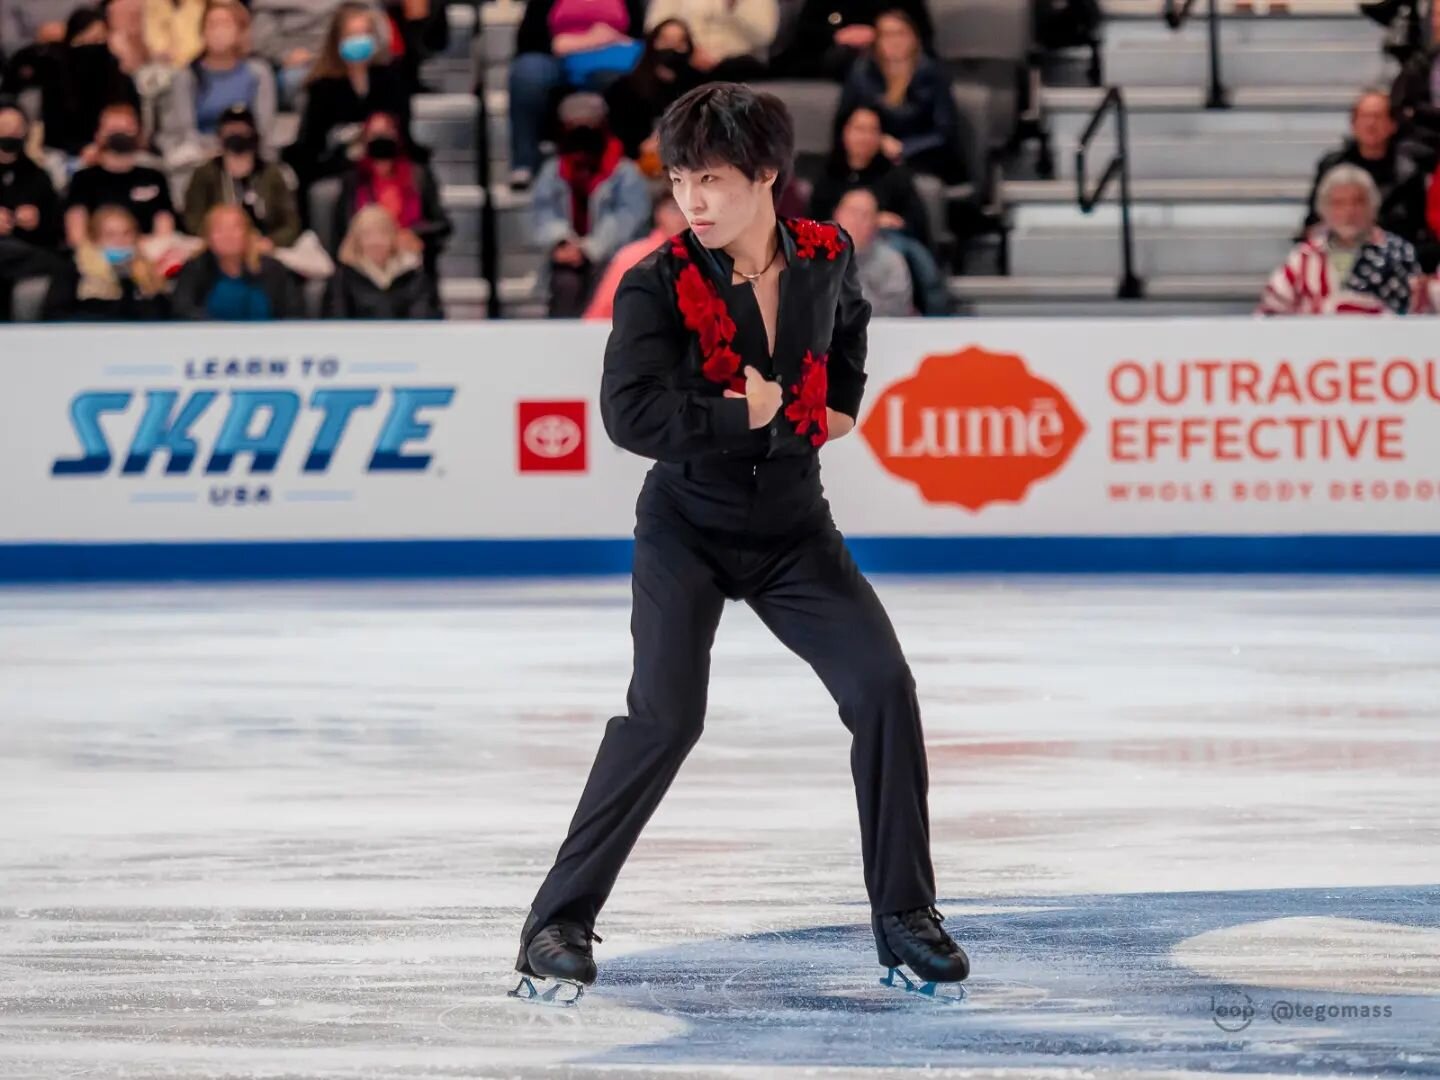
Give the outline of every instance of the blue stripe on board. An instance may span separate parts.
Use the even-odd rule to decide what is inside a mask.
[[[631,540],[576,537],[570,539],[202,542],[198,543],[100,543],[0,544],[0,582],[394,577],[557,576],[627,573],[631,564]],[[1047,537],[859,537],[848,541],[859,564],[867,573],[1440,573],[1440,535],[1305,536]]]

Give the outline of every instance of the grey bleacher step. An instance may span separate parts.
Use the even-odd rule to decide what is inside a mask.
[[[1240,87],[1233,93],[1230,110],[1204,110],[1205,90],[1203,85],[1180,85],[1126,88],[1124,94],[1127,107],[1133,114],[1202,112],[1208,115],[1241,115],[1248,112],[1280,114],[1332,113],[1338,110],[1348,111],[1360,87],[1343,79],[1333,79],[1327,83],[1268,87]],[[1043,87],[1041,93],[1042,107],[1051,114],[1092,114],[1106,91],[1093,87]]]
[[[1127,96],[1129,133],[1132,140],[1189,138],[1205,136],[1222,140],[1270,135],[1280,138],[1312,137],[1337,141],[1347,133],[1349,108],[1353,100],[1353,90],[1347,89],[1343,95],[1334,95],[1326,108],[1244,108],[1206,110],[1196,101],[1164,107],[1135,107],[1135,99],[1144,97],[1145,91]],[[1092,96],[1082,108],[1074,98],[1058,99],[1047,89],[1047,119],[1055,146],[1073,148],[1087,125],[1098,99]],[[1105,118],[1094,139],[1107,138],[1114,125],[1113,116]]]
[[[1275,203],[1296,204],[1308,197],[1310,178],[1292,176],[1279,178],[1225,179],[1220,180],[1189,178],[1176,180],[1136,179],[1132,181],[1132,198],[1138,203],[1169,204],[1224,203]],[[1045,204],[1075,205],[1077,196],[1074,178],[1050,180],[1006,180],[1002,189],[1002,199],[1008,205]],[[1113,187],[1106,200],[1114,202],[1115,194]]]
[[[967,302],[1000,301],[1041,303],[1101,301],[1115,296],[1118,280],[1114,273],[1088,273],[993,276],[971,275],[951,277],[948,282],[949,292],[956,299]],[[1222,273],[1224,274],[1155,276],[1145,279],[1145,294],[1152,299],[1179,301],[1241,301],[1253,307],[1264,284],[1264,277],[1250,274]]]
[[[1207,178],[1234,179],[1312,175],[1317,159],[1340,143],[1337,137],[1322,134],[1296,135],[1273,133],[1268,135],[1222,136],[1200,134],[1187,137],[1132,137],[1129,146],[1131,176],[1136,179],[1179,180]],[[1087,175],[1093,178],[1104,169],[1114,151],[1114,142],[1098,134],[1087,150]],[[1056,140],[1058,175],[1074,176],[1076,143],[1071,139]]]
[[[1354,21],[1358,18],[1354,0],[1290,0],[1288,15],[1252,15],[1240,13],[1236,0],[1220,0],[1218,7],[1223,21],[1253,20],[1259,22],[1272,21],[1281,24],[1294,21],[1326,19]],[[1125,21],[1159,21],[1163,0],[1101,0],[1102,10],[1110,24]],[[1194,22],[1203,22],[1208,6],[1207,0],[1197,0]]]
[[[1392,82],[1398,67],[1381,53],[1378,43],[1363,40],[1352,42],[1234,44],[1221,52],[1221,79],[1226,88],[1275,87],[1325,83],[1343,73],[1352,93],[1362,86]],[[1162,40],[1140,48],[1131,43],[1106,43],[1104,72],[1107,82],[1132,89],[1144,86],[1206,85],[1209,71],[1208,47],[1204,41],[1180,42]]]
[[[1292,246],[1294,229],[1197,228],[1153,228],[1141,226],[1133,229],[1135,269],[1141,275],[1245,273],[1263,277],[1281,263]],[[1118,273],[1121,263],[1119,229],[1089,232],[1050,227],[1011,232],[1009,243],[1010,263],[1013,274]]]
[[[1304,45],[1327,42],[1366,42],[1378,50],[1385,31],[1361,15],[1354,4],[1345,14],[1326,16],[1309,15],[1284,18],[1228,16],[1221,19],[1221,37],[1222,54],[1235,47],[1256,44],[1283,45],[1287,44]],[[1191,18],[1179,30],[1173,29],[1159,17],[1160,3],[1153,2],[1146,17],[1113,19],[1106,23],[1103,34],[1106,44],[1142,47],[1164,42],[1180,41],[1208,47],[1209,32],[1206,17]]]
[[[1252,315],[1255,307],[1254,298],[1237,298],[1226,300],[1143,297],[1137,300],[1122,300],[1115,297],[1112,291],[1109,295],[1080,301],[992,300],[961,302],[963,313],[976,318],[1000,319],[1066,318],[1079,319],[1112,318],[1185,318]]]

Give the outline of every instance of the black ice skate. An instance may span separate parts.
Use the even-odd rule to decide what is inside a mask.
[[[888,969],[881,984],[930,997],[936,997],[937,984],[954,984],[963,981],[969,974],[968,956],[940,925],[945,918],[933,906],[904,912],[873,916],[872,923],[880,963]]]
[[[516,966],[519,982],[507,995],[513,998],[549,1005],[570,1006],[577,1004],[583,995],[584,988],[595,981],[597,973],[590,942],[603,940],[590,929],[577,922],[557,919],[535,932],[533,911],[522,930],[521,944]]]

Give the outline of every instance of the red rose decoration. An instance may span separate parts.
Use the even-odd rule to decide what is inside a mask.
[[[804,436],[808,431],[811,444],[817,447],[823,444],[828,437],[827,395],[828,391],[828,354],[822,354],[818,359],[808,350],[802,361],[800,381],[789,389],[795,398],[785,409],[785,416],[794,423],[797,434]]]
[[[844,244],[837,227],[806,219],[792,219],[790,225],[795,234],[797,256],[801,258],[814,259],[823,251],[827,260],[834,261],[844,249]]]
[[[679,236],[672,243],[671,253],[687,261],[677,277],[676,292],[677,304],[685,326],[697,334],[703,359],[701,372],[709,380],[743,390],[743,379],[735,387],[735,376],[742,359],[730,346],[737,329],[718,290],[689,259],[689,253]]]
[[[727,344],[721,346],[706,356],[702,366],[702,373],[713,382],[728,384],[732,384],[741,362],[740,356]],[[743,378],[741,381],[743,390]]]

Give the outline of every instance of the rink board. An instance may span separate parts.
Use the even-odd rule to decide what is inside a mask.
[[[627,570],[635,497],[649,463],[610,444],[599,420],[598,395],[605,326],[512,322],[493,324],[25,328],[0,331],[0,507],[0,580],[615,573]],[[881,320],[872,325],[866,394],[856,434],[825,446],[820,457],[833,514],[866,569],[888,571],[1408,571],[1440,569],[1440,369],[1430,320]]]

